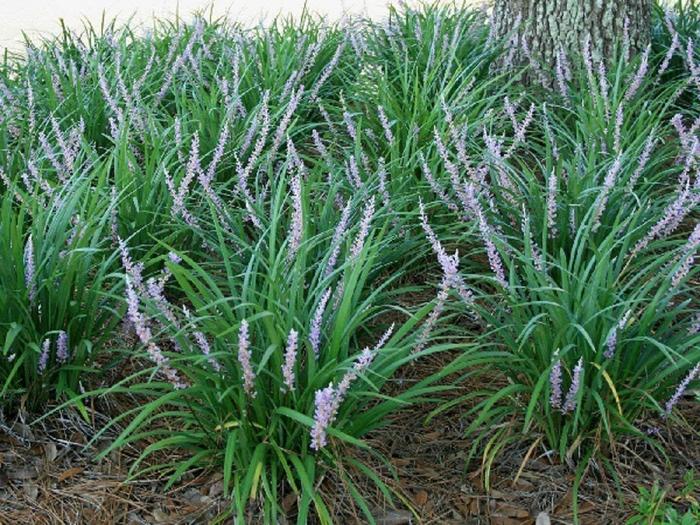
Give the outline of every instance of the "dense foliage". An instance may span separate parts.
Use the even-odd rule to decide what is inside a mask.
[[[488,13],[454,5],[392,10],[385,21],[346,20],[333,26],[309,16],[250,30],[219,20],[196,18],[192,24],[160,22],[145,36],[113,24],[26,45],[25,55],[7,56],[0,66],[0,404],[5,415],[26,410],[41,417],[53,400],[81,408],[89,397],[128,394],[139,401],[97,434],[118,433],[109,449],[141,442],[142,454],[132,466],[134,476],[156,471],[174,485],[191,469],[220,468],[234,518],[278,523],[284,497],[294,495],[296,522],[333,520],[319,483],[333,470],[368,521],[372,511],[346,470],[362,472],[391,500],[394,494],[377,474],[345,452],[347,447],[371,448],[361,439],[408,403],[426,403],[434,413],[461,405],[473,451],[489,466],[510,442],[532,438],[581,475],[590,467],[609,470],[619,437],[633,434],[657,446],[655,425],[676,418],[674,408],[700,374],[700,316],[698,308],[700,177],[700,59],[693,44],[700,35],[700,11],[693,2],[655,11],[652,45],[641,55],[631,57],[622,41],[615,57],[592,57],[584,42],[580,57],[559,57],[555,80],[538,79],[536,62],[521,70],[498,70],[511,45],[490,38]],[[445,370],[401,387],[401,370],[436,352],[450,352]],[[454,383],[474,375],[486,377],[483,388],[434,405]],[[159,463],[161,450],[186,451],[177,463]]]

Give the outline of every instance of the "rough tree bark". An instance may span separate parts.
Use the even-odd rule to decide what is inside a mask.
[[[554,70],[560,48],[568,55],[581,52],[589,39],[592,57],[596,60],[611,56],[616,41],[625,43],[627,53],[634,53],[644,49],[650,39],[652,0],[495,0],[493,15],[493,30],[496,37],[510,38],[510,45],[518,48],[517,54],[522,61],[524,54],[529,54],[546,69]]]

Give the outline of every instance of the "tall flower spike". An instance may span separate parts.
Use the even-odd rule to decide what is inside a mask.
[[[473,302],[473,295],[464,282],[458,271],[458,252],[452,255],[448,255],[428,222],[423,203],[419,198],[419,212],[421,220],[421,225],[427,238],[433,249],[443,270],[445,283],[448,288],[454,287],[464,302],[469,305]]]
[[[657,141],[656,138],[656,127],[650,133],[645,143],[644,148],[639,158],[637,166],[634,172],[630,178],[627,187],[628,191],[632,191],[636,185],[639,178],[643,172],[650,158]]]
[[[342,241],[346,233],[350,215],[352,209],[350,199],[345,205],[341,214],[341,217],[337,225],[330,245],[331,253],[327,262],[324,273],[324,277],[328,277],[334,271],[338,256],[339,256]]]
[[[336,403],[338,407],[342,401],[343,401],[352,384],[369,366],[373,360],[376,354],[376,352],[367,347],[362,351],[350,370],[346,372],[336,388]]]
[[[621,168],[621,157],[618,155],[606,175],[601,192],[596,201],[593,219],[592,231],[596,232],[601,225],[601,218],[605,210],[610,193],[613,190],[617,176]]]
[[[34,254],[33,238],[31,234],[30,234],[26,242],[24,252],[24,272],[25,284],[28,294],[30,305],[33,306],[36,300],[37,291],[35,257]]]
[[[353,121],[352,114],[347,111],[343,112],[343,118],[348,134],[354,142],[357,138],[357,130]]]
[[[612,359],[614,356],[616,350],[617,344],[618,327],[616,324],[613,328],[608,337],[606,341],[606,349],[603,355],[608,359]]]
[[[193,335],[197,344],[201,351],[204,356],[206,356],[209,363],[212,368],[217,372],[221,372],[221,367],[218,361],[211,354],[211,350],[209,342],[204,334],[200,331],[195,331]]]
[[[477,217],[482,238],[485,244],[488,258],[490,266],[495,275],[496,279],[503,288],[508,288],[508,283],[505,276],[505,272],[500,255],[493,240],[494,236],[493,232],[490,226],[487,222],[482,209],[480,207],[477,211]]]
[[[557,201],[558,183],[556,174],[553,170],[547,181],[547,220],[548,236],[552,238],[556,237],[557,233],[556,220],[557,222]]]
[[[690,371],[678,386],[671,398],[666,402],[663,414],[664,418],[667,418],[671,413],[674,407],[682,397],[690,383],[700,374],[700,363],[697,363],[694,368],[690,370]]]
[[[651,44],[649,44],[644,52],[638,69],[624,96],[624,100],[627,101],[633,98],[641,86],[643,80],[647,73],[649,64],[649,56],[651,49]]]
[[[676,197],[666,208],[662,217],[652,226],[647,234],[641,239],[637,243],[631,253],[630,258],[634,257],[638,253],[644,249],[655,239],[663,235],[668,235],[674,231],[677,226],[687,214],[689,210],[689,197],[690,193],[687,184],[686,187],[681,189]]]
[[[581,374],[583,370],[583,359],[580,358],[573,371],[571,384],[562,409],[563,414],[569,413],[574,411],[576,406],[576,399],[580,388]]]
[[[290,183],[290,187],[292,196],[292,219],[288,235],[288,240],[289,244],[288,251],[288,261],[293,261],[300,247],[303,233],[303,209],[301,183],[300,169],[295,169]]]
[[[297,355],[298,337],[298,332],[293,329],[289,331],[284,358],[284,362],[282,366],[282,373],[284,385],[282,389],[284,391],[291,392],[295,390],[295,374],[294,369]]]
[[[427,343],[431,333],[436,325],[438,320],[444,309],[448,296],[450,287],[449,286],[448,277],[443,277],[439,287],[439,290],[436,298],[436,302],[427,319],[423,325],[415,346],[413,352],[417,353],[423,350]]]
[[[347,41],[345,38],[338,46],[333,56],[326,66],[325,66],[320,75],[312,87],[311,94],[311,102],[317,102],[319,91],[324,84],[331,75],[339,61]]]
[[[394,140],[394,136],[392,132],[390,123],[386,114],[382,106],[378,106],[378,117],[383,128],[385,137],[389,146],[393,145]]]
[[[354,155],[350,155],[346,168],[346,172],[348,179],[352,186],[356,189],[360,189],[363,183],[359,174],[359,168],[356,159]]]
[[[680,48],[680,42],[678,33],[674,31],[673,33],[671,45],[669,47],[667,51],[663,61],[659,67],[657,71],[656,76],[655,83],[658,83],[661,79],[661,78],[668,68],[674,55],[676,50]]]
[[[127,316],[141,342],[145,346],[150,358],[163,372],[171,384],[177,389],[186,388],[187,384],[181,380],[176,370],[172,368],[168,360],[154,341],[150,327],[146,318],[139,310],[140,302],[137,289],[143,286],[141,274],[141,264],[133,265],[126,244],[122,239],[118,239],[119,248],[121,253],[122,263],[125,269],[125,277],[127,305]]]
[[[43,341],[42,346],[42,350],[39,359],[37,370],[40,374],[45,371],[48,365],[49,356],[50,352],[50,339],[47,338]]]
[[[558,357],[558,351],[554,356],[556,361],[552,367],[550,374],[550,406],[554,409],[560,409],[562,402],[562,380],[561,361]]]
[[[335,391],[332,384],[327,387],[316,391],[315,396],[315,402],[314,423],[310,431],[311,439],[310,447],[314,450],[319,450],[327,445],[327,429],[333,423],[336,413],[336,398]]]
[[[687,276],[691,269],[695,259],[695,253],[700,246],[700,223],[698,223],[689,237],[688,240],[682,250],[681,255],[682,264],[680,266],[673,275],[672,280],[672,287],[676,289],[681,282]]]
[[[321,336],[321,327],[323,319],[323,315],[327,304],[331,294],[331,290],[329,287],[322,296],[316,309],[310,326],[309,339],[315,358],[318,359],[320,350]]]
[[[304,86],[302,85],[293,92],[291,96],[285,112],[280,122],[279,123],[273,138],[273,142],[270,151],[270,156],[272,159],[280,146],[281,146],[287,132],[288,127],[304,93]]]
[[[69,344],[68,335],[65,331],[61,330],[58,335],[57,340],[57,345],[56,358],[57,362],[61,363],[65,363],[69,358]]]
[[[249,330],[248,322],[244,319],[241,323],[239,331],[238,352],[238,360],[242,370],[242,377],[244,389],[247,395],[252,398],[256,398],[255,383],[256,377],[251,364],[252,355],[250,347]]]
[[[375,198],[373,195],[365,207],[362,219],[361,219],[358,232],[350,251],[350,259],[355,259],[362,251],[369,232],[370,225],[375,211]]]
[[[446,193],[434,177],[432,171],[430,170],[422,151],[419,154],[419,160],[421,164],[423,173],[432,190],[447,207],[454,212],[459,212],[459,208]]]

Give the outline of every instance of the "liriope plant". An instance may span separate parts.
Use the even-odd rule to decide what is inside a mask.
[[[145,439],[149,444],[132,467],[132,475],[143,475],[155,470],[168,476],[168,487],[178,482],[186,472],[200,468],[215,468],[223,471],[225,493],[233,498],[231,512],[236,519],[247,520],[257,513],[265,522],[274,523],[284,514],[280,502],[289,494],[295,495],[297,523],[306,523],[312,513],[324,523],[334,522],[328,504],[317,489],[330,469],[341,476],[366,520],[374,521],[367,501],[339,464],[374,481],[391,502],[394,493],[369,468],[342,452],[347,446],[369,449],[362,436],[387,422],[388,414],[439,389],[430,377],[390,398],[381,389],[400,367],[427,353],[450,345],[418,347],[416,325],[432,307],[428,305],[411,314],[393,305],[393,298],[402,292],[402,271],[395,258],[396,251],[407,253],[420,245],[414,237],[398,241],[391,235],[393,214],[373,196],[376,178],[366,180],[353,196],[341,197],[338,184],[310,184],[303,178],[319,176],[305,171],[289,142],[288,161],[271,174],[267,196],[253,210],[212,202],[195,212],[202,243],[200,250],[184,252],[167,245],[170,254],[142,263],[133,258],[128,239],[119,239],[125,278],[126,318],[146,359],[154,363],[110,389],[144,396],[143,404],[114,419],[125,427],[110,449]],[[154,463],[151,456],[167,447],[187,451],[187,458],[173,464]],[[152,273],[154,265],[163,267],[160,273]],[[192,227],[182,219],[182,228]]]
[[[31,412],[41,410],[50,399],[75,399],[80,393],[85,374],[98,372],[94,364],[117,322],[119,304],[113,297],[122,284],[110,274],[115,268],[116,258],[110,245],[109,198],[106,181],[106,170],[102,167],[74,179],[62,187],[53,187],[28,179],[21,185],[6,179],[11,184],[1,196],[0,219],[0,248],[3,254],[3,262],[0,274],[0,350],[0,398],[5,407],[17,408],[21,399],[24,409]],[[95,191],[89,191],[93,182]]]

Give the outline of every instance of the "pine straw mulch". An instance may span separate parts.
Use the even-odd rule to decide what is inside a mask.
[[[119,414],[132,407],[135,400],[127,396],[113,396],[87,408],[93,421],[88,425],[75,411],[62,410],[30,427],[25,420],[0,421],[0,524],[181,524],[213,522],[230,503],[222,497],[222,481],[218,472],[186,475],[181,484],[165,493],[163,479],[145,478],[125,483],[128,467],[140,453],[138,444],[111,453],[97,463],[93,458],[114,439],[117,429],[107,434],[87,451],[83,447],[110,418],[108,414]],[[345,472],[364,493],[380,525],[423,524],[533,524],[538,513],[546,512],[551,523],[572,523],[571,487],[573,475],[570,467],[550,459],[541,443],[515,441],[515,445],[503,450],[490,468],[490,492],[483,489],[487,471],[482,468],[479,451],[468,466],[467,462],[473,442],[463,437],[467,421],[463,418],[464,406],[442,413],[426,424],[424,419],[433,406],[415,406],[395,414],[386,426],[366,438],[391,465],[391,470],[375,457],[352,450],[346,451],[370,465],[399,495],[390,509],[379,491],[358,472]],[[579,507],[582,523],[623,523],[636,504],[639,484],[651,485],[655,479],[671,490],[682,487],[682,476],[690,468],[700,472],[700,437],[691,428],[700,428],[700,405],[690,401],[680,408],[687,419],[687,430],[657,424],[668,455],[666,460],[638,439],[619,443],[615,463],[622,481],[620,488],[591,469],[580,490]],[[363,523],[340,477],[331,471],[320,485],[323,497],[333,511],[336,523]],[[439,370],[454,356],[446,354],[429,356],[419,365],[406,367],[402,378],[393,383],[396,390]],[[485,386],[483,377],[477,385],[466,382],[445,394],[446,400]],[[153,458],[158,462],[177,460],[177,456]]]
[[[489,470],[483,465],[480,448],[467,465],[473,442],[463,436],[469,422],[463,417],[464,405],[440,414],[426,423],[426,417],[432,407],[415,406],[394,415],[387,426],[366,438],[390,462],[391,468],[369,455],[352,452],[380,472],[382,479],[404,498],[404,505],[388,509],[380,492],[364,479],[363,491],[375,504],[375,514],[383,525],[398,525],[403,523],[440,524],[476,524],[519,525],[534,524],[540,515],[541,523],[568,524],[573,522],[572,489],[574,474],[572,468],[550,457],[542,443],[535,438],[528,441],[517,440],[499,454]],[[650,421],[646,427],[656,430],[667,454],[665,458],[641,439],[622,439],[616,446],[614,462],[620,484],[604,477],[595,465],[590,468],[579,490],[579,516],[582,524],[601,524],[624,523],[634,512],[639,496],[639,486],[650,486],[656,481],[669,490],[670,497],[684,486],[683,477],[688,470],[700,471],[700,407],[694,399],[680,404],[679,409],[686,419],[683,427],[666,425],[660,421]],[[350,523],[357,514],[339,479],[332,479],[324,485],[327,500],[335,500],[339,523]],[[451,355],[434,355],[420,367],[410,368],[402,381],[416,381],[446,365]],[[482,378],[471,384],[467,382],[449,392],[444,398],[450,399],[484,387],[486,381],[499,385],[499,378]],[[483,490],[488,475],[490,491]],[[363,481],[359,475],[354,481],[359,485]],[[514,430],[523,427],[513,422]]]

